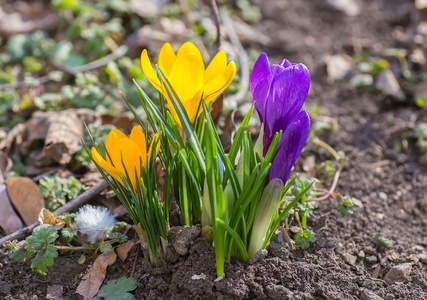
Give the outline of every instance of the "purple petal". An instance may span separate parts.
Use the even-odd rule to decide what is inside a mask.
[[[269,89],[271,83],[272,77],[270,72],[270,68],[268,58],[266,54],[262,53],[257,60],[252,71],[250,81],[250,92],[252,96],[253,101],[255,101],[255,107],[259,115],[262,123],[264,122],[265,116],[265,106]]]
[[[301,125],[301,137],[300,144],[298,150],[298,156],[301,152],[308,138],[310,130],[310,123],[311,125],[310,119],[310,115],[308,111],[304,110],[299,113],[292,122],[299,121]]]
[[[308,94],[310,83],[310,76],[307,68],[302,64],[296,64],[285,69],[281,72],[273,79],[266,104],[265,119],[264,125],[273,136],[275,132],[286,129],[290,123],[300,111]],[[268,138],[272,139],[272,135]]]
[[[282,135],[281,142],[277,151],[270,170],[269,177],[269,181],[275,178],[279,178],[285,183],[289,176],[293,165],[298,157],[299,151],[298,151],[301,140],[301,125],[300,120],[292,123]]]
[[[277,65],[273,64],[270,68],[271,77],[274,78],[281,72],[285,69],[285,68],[279,65]]]
[[[289,60],[284,59],[279,65],[285,68],[287,68],[293,65],[293,64],[288,61]]]

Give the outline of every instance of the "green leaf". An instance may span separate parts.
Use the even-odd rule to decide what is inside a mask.
[[[100,244],[100,250],[104,253],[106,253],[112,250],[112,244],[110,243],[104,243]]]
[[[110,234],[109,237],[113,242],[123,243],[127,241],[128,240],[128,236],[124,234],[118,232],[114,232]]]
[[[305,249],[309,247],[311,242],[312,243],[315,241],[314,232],[308,229],[303,230],[305,231],[301,231],[297,233],[294,235],[294,239],[295,243],[301,247],[303,249]]]
[[[53,265],[54,264],[54,260],[58,255],[57,249],[54,245],[50,244],[48,246],[37,252],[37,254],[33,260],[31,266],[32,270],[34,267],[40,273],[44,275],[48,274],[47,273],[47,268]]]
[[[62,236],[67,239],[72,239],[75,235],[76,237],[77,232],[76,230],[72,230],[71,228],[65,227],[67,228],[63,228],[61,231]]]
[[[84,254],[83,254],[79,257],[78,262],[78,264],[83,264],[86,260],[86,258]]]
[[[106,300],[129,300],[134,299],[133,295],[127,292],[134,290],[137,280],[134,278],[121,277],[120,279],[114,280],[109,281],[106,285],[102,286],[97,295],[98,297],[102,297]]]
[[[44,224],[37,227],[33,230],[32,237],[35,237],[42,241],[44,245],[53,243],[59,236],[58,237],[57,230],[52,225],[48,224]]]
[[[340,212],[343,216],[345,216],[349,214],[353,214],[354,210],[353,211],[353,206],[361,206],[361,201],[355,198],[352,198],[348,196],[347,196],[342,199],[343,202],[342,202],[338,204],[338,208]]]
[[[373,240],[373,243],[380,247],[390,247],[388,246],[392,245],[392,241],[386,238],[382,235],[377,233]]]

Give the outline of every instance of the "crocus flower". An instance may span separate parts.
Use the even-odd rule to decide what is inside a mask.
[[[92,147],[92,151],[93,160],[116,180],[126,187],[125,181],[123,179],[126,175],[126,170],[135,192],[137,189],[137,183],[139,182],[141,174],[141,161],[145,169],[147,166],[147,162],[151,157],[151,155],[157,155],[160,148],[160,143],[158,134],[154,135],[149,149],[147,154],[146,140],[144,133],[138,126],[134,126],[129,137],[127,137],[124,133],[117,129],[113,129],[109,134],[105,146],[108,153],[106,160],[98,152],[95,147]],[[153,144],[157,139],[157,144],[153,154]]]
[[[278,65],[270,65],[266,54],[262,53],[256,62],[251,75],[250,84],[250,91],[257,111],[264,128],[263,135],[263,156],[267,153],[269,147],[276,132],[282,131],[282,137],[270,170],[269,179],[278,178],[285,182],[289,176],[291,169],[302,149],[309,135],[310,121],[310,117],[308,111],[300,111],[308,94],[310,83],[310,77],[308,69],[302,64],[292,64],[288,61],[284,60]]]
[[[236,66],[234,62],[227,63],[227,58],[224,51],[218,52],[206,69],[200,52],[194,44],[186,41],[176,54],[169,43],[164,44],[160,52],[159,57],[158,65],[169,81],[182,103],[191,122],[195,120],[197,111],[202,95],[206,105],[214,99],[226,89],[232,81],[236,72]],[[162,85],[155,72],[148,57],[147,50],[143,50],[141,57],[141,65],[144,73],[153,86],[163,94],[168,102],[171,113],[177,124],[181,126],[179,119],[165,89]]]

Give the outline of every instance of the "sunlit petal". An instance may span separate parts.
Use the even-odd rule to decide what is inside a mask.
[[[192,53],[179,56],[170,73],[169,80],[175,91],[182,102],[193,98],[197,92],[201,90],[203,86],[203,74],[204,70],[203,61],[196,55]]]
[[[95,162],[97,164],[101,167],[109,174],[115,179],[120,182],[123,183],[123,181],[121,177],[120,172],[115,168],[101,156],[94,146],[91,150],[91,151],[93,159]]]
[[[178,51],[177,56],[178,57],[179,57],[186,54],[195,54],[202,62],[203,63],[203,61],[201,54],[199,50],[194,44],[190,42],[185,42]],[[203,65],[203,69],[204,67],[204,63]]]
[[[173,66],[176,61],[177,57],[172,47],[169,43],[165,43],[160,51],[158,64],[159,66],[167,77],[168,77]]]
[[[134,141],[139,147],[139,150],[141,154],[142,160],[144,163],[146,159],[146,143],[145,136],[142,130],[139,126],[134,126],[132,130],[130,135],[130,139]]]
[[[114,130],[111,130],[107,138],[106,143],[106,149],[108,150],[114,148],[114,147],[120,139],[127,138],[127,137],[124,133],[117,129],[112,129]],[[107,160],[110,161],[110,158],[107,154]],[[112,154],[110,153],[109,153],[110,155]]]
[[[214,99],[226,89],[231,83],[236,73],[236,66],[234,62],[230,62],[226,67],[223,73],[218,75],[207,84],[205,85],[204,90],[204,99],[207,104]]]
[[[212,60],[209,65],[206,69],[204,73],[204,84],[206,84],[216,77],[219,74],[223,73],[227,65],[227,58],[225,53],[222,49],[221,51],[217,53],[215,57]]]
[[[163,92],[163,88],[152,66],[148,56],[147,50],[144,49],[141,54],[141,66],[144,73],[147,78],[156,89]]]

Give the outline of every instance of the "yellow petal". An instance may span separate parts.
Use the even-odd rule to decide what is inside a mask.
[[[142,155],[142,161],[145,162],[146,158],[146,150],[147,152],[145,136],[142,130],[139,126],[134,126],[132,130],[130,135],[130,139],[132,140],[139,146],[141,155]]]
[[[177,56],[178,58],[183,55],[190,54],[194,54],[202,61],[203,67],[204,69],[203,59],[199,50],[194,44],[190,42],[187,42],[182,45],[177,54]]]
[[[200,57],[192,53],[188,53],[190,54],[185,54],[179,57],[178,58],[171,71],[169,78],[168,78],[171,84],[181,101],[184,102],[188,100],[193,98],[197,92],[201,90],[203,86],[203,77],[204,67],[203,62]]]
[[[154,87],[161,92],[163,92],[163,89],[159,80],[157,77],[149,59],[148,54],[146,49],[144,49],[141,54],[141,66],[144,73],[147,78]]]
[[[227,66],[222,74],[220,74],[213,79],[205,85],[204,90],[204,100],[207,104],[211,101],[224,91],[230,84],[234,78],[236,71],[236,66],[234,62],[230,62]]]
[[[124,184],[119,171],[115,168],[102,157],[96,149],[95,147],[92,147],[91,152],[92,152],[92,156],[95,162],[101,167],[109,174],[115,179],[123,184]]]
[[[183,102],[183,106],[185,107],[187,114],[191,122],[195,122],[194,121],[196,117],[197,110],[199,109],[199,116],[203,110],[203,108],[201,105],[200,108],[199,107],[200,102],[202,94],[202,90],[199,90],[193,98]]]
[[[118,141],[116,147],[112,150],[110,154],[113,160],[115,167],[126,177],[126,170],[135,190],[136,188],[136,184],[140,177],[141,171],[140,159],[141,153],[138,145],[132,140],[127,138]],[[136,176],[134,175],[136,170]]]
[[[220,74],[222,74],[227,65],[227,58],[225,53],[222,49],[221,51],[217,53],[215,57],[212,60],[209,65],[206,69],[204,73],[204,83],[205,85],[213,79]]]
[[[158,143],[156,145],[156,149],[154,154],[152,155],[157,156],[158,153],[160,149],[160,142],[159,135],[157,132],[153,137],[151,143],[148,153],[148,157],[151,161],[152,150],[154,143]],[[147,166],[145,165],[144,165],[145,167]]]
[[[160,51],[158,64],[159,66],[167,77],[168,77],[177,57],[172,47],[169,43],[165,43]]]
[[[119,140],[127,137],[124,133],[117,129],[112,129],[114,130],[111,130],[107,138],[106,143],[106,149],[109,153],[111,148],[112,149],[113,149]],[[107,154],[107,159],[110,163],[110,159]]]

